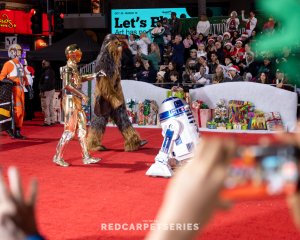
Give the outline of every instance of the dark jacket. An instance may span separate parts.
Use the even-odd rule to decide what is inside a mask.
[[[185,49],[183,43],[181,42],[178,44],[173,44],[173,52],[171,60],[176,63],[176,64],[178,68],[178,69],[184,65],[184,53]]]
[[[123,48],[121,62],[121,79],[124,79],[129,80],[133,79],[134,67],[134,63],[133,56],[131,52],[128,48]]]
[[[156,71],[151,67],[147,70],[143,70],[137,73],[136,76],[138,81],[141,81],[149,83],[155,83],[156,79],[156,77],[157,71]]]
[[[171,30],[170,28],[172,38],[174,38],[176,35],[181,34],[182,26],[181,22],[179,18],[174,18],[176,19],[171,19],[170,18],[169,23],[171,27]]]
[[[50,91],[55,89],[55,74],[54,70],[50,67],[47,67],[42,74],[39,82],[39,86],[40,92]]]

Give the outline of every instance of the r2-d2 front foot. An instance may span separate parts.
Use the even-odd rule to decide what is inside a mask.
[[[162,164],[164,163],[155,162],[155,163],[151,165],[151,166],[146,173],[147,176],[158,177],[160,177],[169,178],[173,176],[173,172],[169,165]]]
[[[162,159],[160,155],[159,157],[160,153],[155,159],[155,163],[151,165],[151,166],[146,173],[147,176],[157,177],[161,177],[168,178],[172,177],[174,173],[173,172],[171,168],[168,163],[168,159]]]

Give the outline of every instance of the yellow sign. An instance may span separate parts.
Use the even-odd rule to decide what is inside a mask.
[[[10,111],[6,110],[7,109],[0,108],[0,115],[2,115],[9,118],[10,116]]]
[[[13,23],[11,19],[9,19],[9,18],[6,14],[2,14],[2,16],[0,16],[0,27],[13,28],[17,27],[15,26],[17,25]]]

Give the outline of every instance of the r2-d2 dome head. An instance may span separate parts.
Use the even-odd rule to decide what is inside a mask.
[[[190,132],[189,138],[193,138],[195,137],[191,137],[195,135],[198,140],[198,129],[196,125],[195,121],[189,106],[184,100],[175,97],[171,97],[166,99],[162,102],[162,103],[159,110],[159,119],[162,126],[170,124],[168,122],[173,119],[173,120],[176,119],[184,129],[183,132],[185,131]]]
[[[8,53],[9,58],[13,59],[16,58],[20,59],[22,54],[22,47],[18,44],[13,44],[9,46]]]
[[[186,110],[190,109],[189,108],[187,104],[181,99],[175,97],[171,97],[169,98],[168,98],[163,101],[161,107],[160,105],[159,114],[160,122],[163,122],[168,120],[172,118],[177,118],[182,115],[186,115]]]

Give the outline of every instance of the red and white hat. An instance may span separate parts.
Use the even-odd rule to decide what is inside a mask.
[[[231,37],[231,34],[228,32],[224,32],[223,34],[224,38],[226,34],[228,36]]]
[[[238,66],[234,65],[233,65],[229,67],[228,70],[229,71],[236,71],[238,74],[240,71],[240,70]]]
[[[233,46],[231,42],[227,42],[223,45],[226,47],[227,46],[231,46],[232,47]]]
[[[239,39],[237,39],[236,44],[239,43],[242,45],[244,43]]]
[[[243,32],[241,36],[241,37],[246,38],[248,38],[248,34],[245,32]]]

